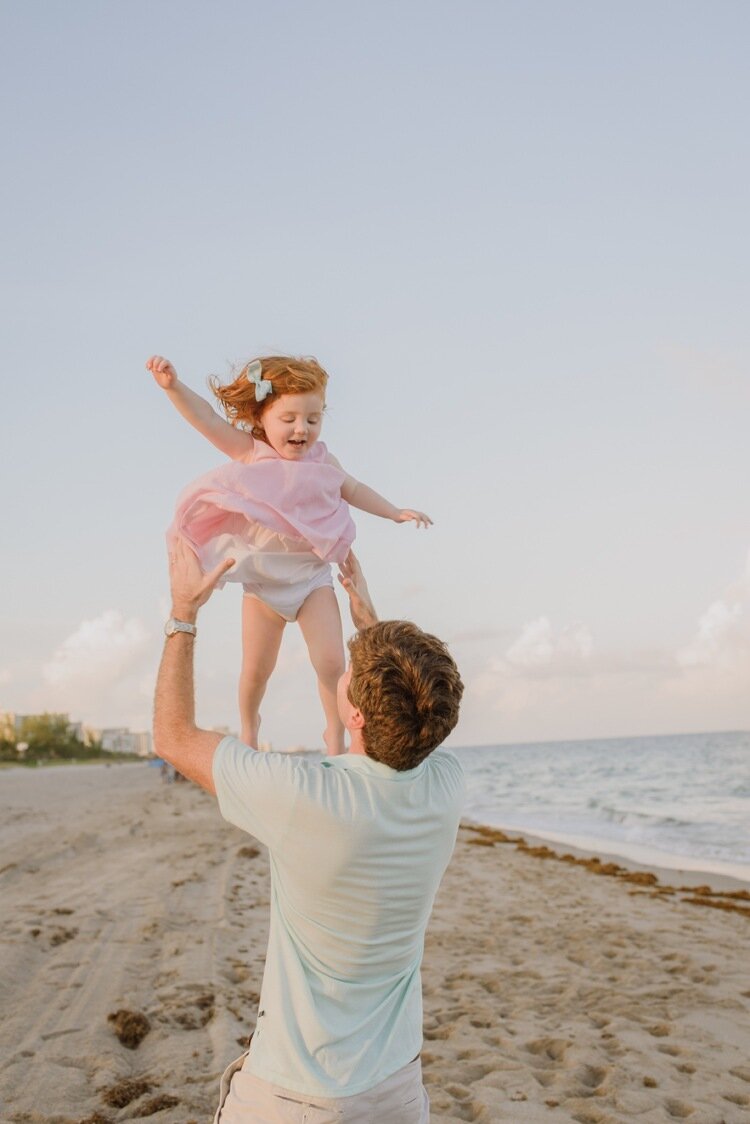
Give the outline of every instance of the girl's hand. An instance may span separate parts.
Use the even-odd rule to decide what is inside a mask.
[[[409,521],[414,521],[418,528],[421,527],[427,528],[432,525],[432,520],[425,514],[421,512],[409,509],[403,509],[398,512],[395,522],[402,523]]]
[[[157,355],[150,357],[146,364],[146,369],[150,370],[159,386],[166,390],[174,388],[178,380],[177,372],[169,360]]]

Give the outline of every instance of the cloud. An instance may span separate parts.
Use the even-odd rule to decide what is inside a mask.
[[[556,632],[548,617],[541,616],[525,624],[520,633],[507,648],[503,656],[491,659],[472,682],[472,692],[479,697],[492,697],[497,708],[518,712],[538,701],[565,690],[564,681],[589,674],[594,648],[593,636],[587,626],[578,622],[564,625]]]
[[[460,736],[469,741],[551,739],[675,732],[691,730],[749,729],[750,707],[747,687],[750,680],[750,552],[742,573],[698,615],[693,632],[686,628],[684,644],[625,651],[601,651],[585,623],[571,623],[555,628],[548,617],[540,616],[526,622],[507,645],[496,644],[494,658],[472,661]]]
[[[110,609],[93,619],[83,621],[71,635],[67,637],[42,669],[44,679],[52,688],[68,688],[83,684],[101,686],[114,682],[131,671],[146,651],[150,636],[143,624],[138,618],[126,618],[121,611]]]
[[[743,627],[746,623],[746,613],[742,604],[736,602],[728,603],[720,599],[712,604],[700,618],[697,632],[689,643],[677,653],[676,658],[679,665],[685,668],[703,666],[733,665],[743,646]]]
[[[712,602],[699,618],[697,628],[692,638],[675,655],[676,664],[687,674],[694,672],[721,672],[730,673],[730,677],[750,673],[750,553],[749,551],[742,576],[728,588],[722,597]]]
[[[587,627],[579,623],[564,626],[556,637],[548,617],[543,616],[526,624],[517,640],[506,650],[505,659],[513,668],[534,668],[556,666],[559,670],[566,662],[589,659],[593,651],[593,638]]]

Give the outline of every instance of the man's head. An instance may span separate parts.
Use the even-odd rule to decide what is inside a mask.
[[[351,667],[340,684],[346,699],[362,716],[361,733],[367,756],[401,771],[415,767],[446,738],[457,723],[463,685],[455,662],[442,642],[410,622],[388,621],[378,623],[356,634],[349,642]]]

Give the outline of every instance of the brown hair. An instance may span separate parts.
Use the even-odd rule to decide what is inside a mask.
[[[281,395],[319,392],[325,405],[325,391],[329,375],[313,357],[267,356],[256,361],[261,363],[261,378],[271,382],[273,389],[260,403],[255,398],[255,384],[247,379],[247,372],[253,361],[244,365],[234,380],[227,384],[222,384],[217,376],[209,377],[209,386],[220,402],[231,425],[243,425],[251,427],[253,436],[261,440],[267,440],[262,425],[262,414]]]
[[[361,712],[365,721],[362,731],[365,750],[368,756],[400,771],[415,767],[446,738],[457,723],[463,685],[455,662],[442,641],[407,621],[387,621],[378,623],[356,634],[349,642],[352,672],[348,690],[349,699]]]

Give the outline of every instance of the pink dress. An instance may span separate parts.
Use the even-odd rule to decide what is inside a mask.
[[[268,443],[256,440],[249,454],[241,460],[230,461],[196,479],[179,495],[174,520],[168,531],[168,540],[179,534],[191,545],[206,572],[228,557],[234,557],[237,563],[222,581],[242,582],[246,592],[263,600],[288,620],[295,620],[300,605],[314,588],[332,584],[329,563],[344,561],[355,535],[355,528],[341,490],[346,474],[331,462],[325,443],[317,441],[301,461],[284,460]]]

